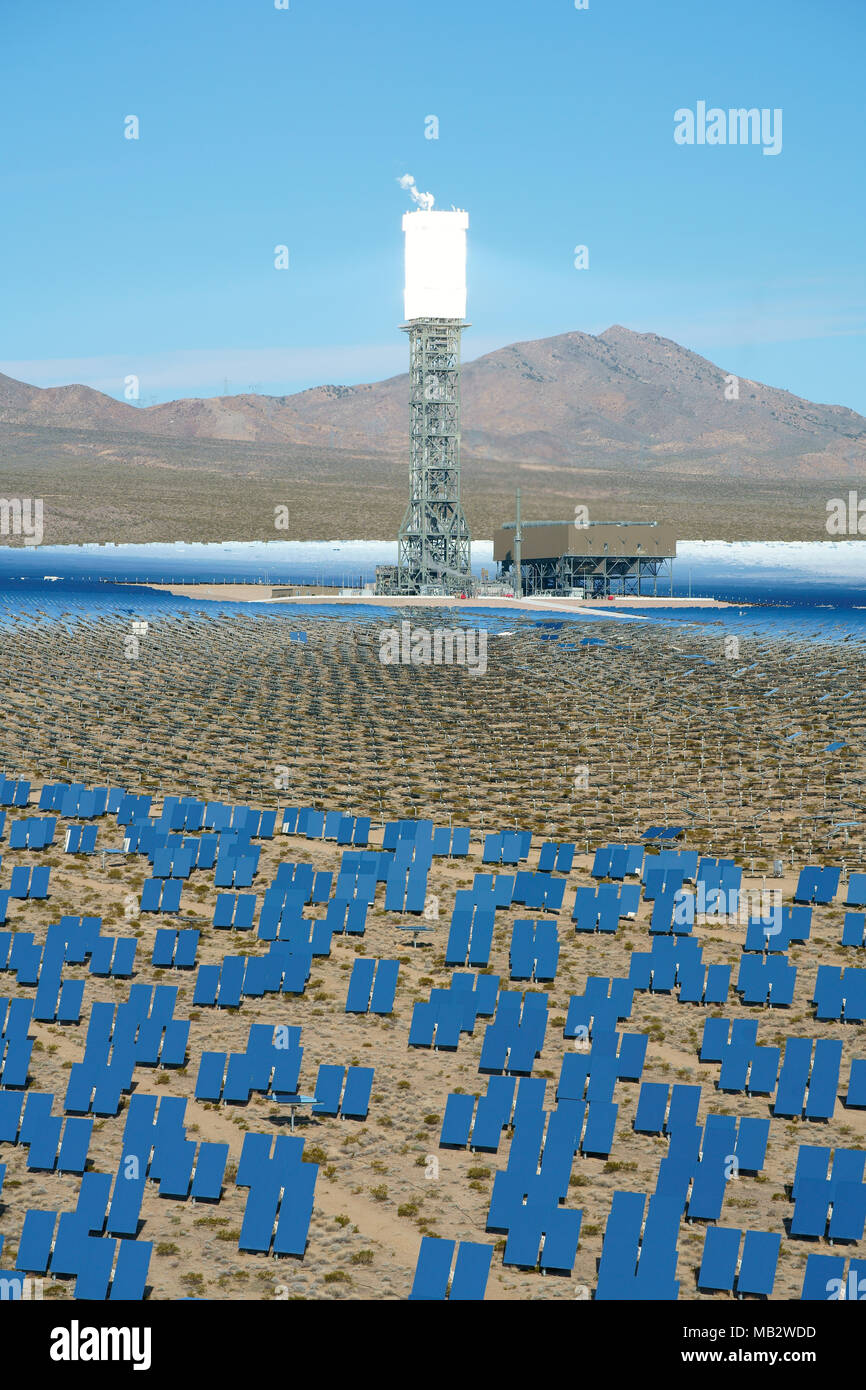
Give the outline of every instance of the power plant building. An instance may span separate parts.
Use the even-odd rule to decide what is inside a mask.
[[[466,323],[466,242],[469,219],[465,210],[433,211],[431,195],[422,195],[430,203],[403,216],[405,254],[404,310],[410,353],[409,390],[409,501],[399,533],[397,564],[376,566],[376,593],[386,595],[471,595],[476,587],[471,571],[471,536],[461,503],[460,432],[461,335]],[[518,495],[517,521],[503,525],[494,536],[494,555],[500,578],[519,595],[580,593],[588,597],[657,595],[671,580],[677,541],[673,529],[662,523],[539,521],[521,523]]]
[[[515,592],[526,595],[583,593],[587,597],[656,595],[672,584],[672,566],[676,553],[676,537],[673,527],[663,523],[617,522],[589,522],[579,525],[569,521],[508,522],[494,534],[494,556],[501,578],[513,585]]]

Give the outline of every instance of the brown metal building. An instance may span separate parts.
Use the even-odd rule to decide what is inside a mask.
[[[520,568],[523,593],[568,593],[574,589],[582,590],[590,597],[606,596],[611,593],[633,595],[658,592],[660,582],[672,584],[672,562],[676,554],[676,535],[668,524],[629,522],[589,522],[581,526],[569,521],[521,522]],[[515,523],[508,523],[496,531],[494,537],[494,559],[498,564],[501,577],[516,583]]]

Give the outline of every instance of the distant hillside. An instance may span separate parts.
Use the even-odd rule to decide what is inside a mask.
[[[740,378],[738,400],[725,399],[726,370],[669,340],[615,326],[597,336],[576,332],[506,347],[465,365],[463,379],[463,446],[464,458],[574,469],[657,471],[722,480],[737,477],[768,481],[796,477],[803,482],[861,474],[866,463],[866,419],[843,406],[815,404],[783,391]],[[20,428],[81,431],[141,436],[141,452],[157,461],[161,440],[283,445],[297,458],[309,450],[406,457],[408,376],[352,387],[327,385],[282,397],[249,395],[182,400],[141,409],[80,385],[39,389],[0,375],[0,423]]]

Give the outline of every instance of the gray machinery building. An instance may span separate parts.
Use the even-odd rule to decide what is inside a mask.
[[[612,595],[636,596],[672,592],[676,537],[672,526],[663,523],[615,522],[589,522],[581,526],[569,521],[507,522],[494,535],[494,556],[501,577],[514,585],[515,593],[526,595],[565,594],[582,590],[587,598],[602,598]]]
[[[409,404],[410,408],[409,502],[398,537],[398,565],[376,567],[376,592],[382,594],[456,594],[472,592],[470,531],[462,509],[460,483],[460,348],[465,319],[466,284],[465,279],[467,213],[457,211],[443,212],[427,210],[406,214],[403,223],[406,240],[405,331],[409,336],[410,356]]]

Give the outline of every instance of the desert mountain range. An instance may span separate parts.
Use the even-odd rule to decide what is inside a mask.
[[[466,363],[463,370],[463,458],[560,468],[628,468],[698,476],[816,480],[860,475],[866,462],[866,418],[840,405],[818,404],[741,377],[734,389],[725,369],[670,340],[614,326],[595,336],[580,331],[511,345]],[[286,396],[247,394],[178,400],[146,408],[126,403],[80,384],[42,389],[0,374],[0,421],[17,433],[33,429],[147,436],[150,451],[159,451],[158,441],[223,441],[241,445],[284,446],[294,459],[305,450],[406,457],[408,376],[355,386],[324,385]]]

